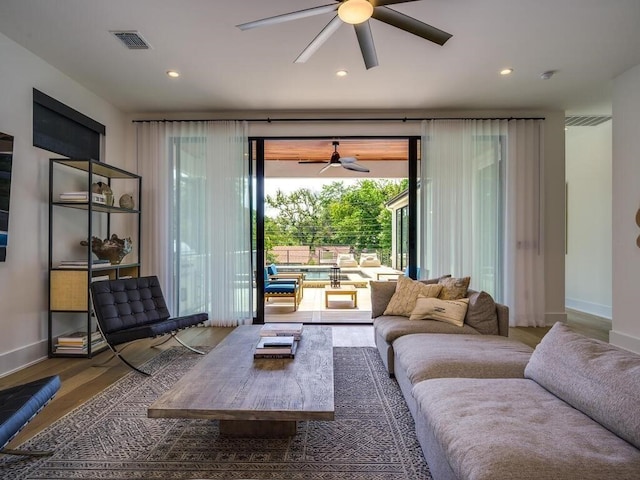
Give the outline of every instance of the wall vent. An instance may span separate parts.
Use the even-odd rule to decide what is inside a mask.
[[[611,120],[612,117],[609,115],[585,115],[581,116],[569,116],[565,117],[565,126],[594,126],[599,125],[607,121]]]
[[[139,50],[150,49],[151,47],[137,31],[111,31],[111,33],[122,42],[126,48],[134,50]]]

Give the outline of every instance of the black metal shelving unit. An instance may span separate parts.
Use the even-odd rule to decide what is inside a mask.
[[[138,175],[95,160],[56,158],[50,159],[49,172],[49,230],[48,249],[49,253],[48,266],[49,282],[48,325],[48,357],[84,357],[89,358],[108,347],[105,342],[92,345],[91,334],[96,331],[89,291],[89,283],[97,278],[102,278],[107,276],[111,279],[128,276],[137,277],[140,271],[141,221],[141,198],[142,178]],[[112,232],[112,215],[135,215],[137,220],[133,222],[137,231],[128,233],[136,236],[132,251],[125,258],[126,262],[118,264],[92,264],[91,240],[94,232],[94,221],[100,222],[100,227],[106,228],[106,236],[110,239]],[[82,210],[78,215],[78,221],[84,221],[86,225],[86,237],[70,239],[74,243],[84,239],[87,243],[85,255],[87,267],[61,267],[60,262],[65,259],[55,257],[54,242],[70,240],[57,238],[54,232],[56,218],[60,210]],[[92,184],[99,181],[105,182],[113,189],[124,192],[134,191],[134,208],[125,208],[115,205],[109,205],[91,201],[64,201],[59,199],[59,185],[65,177],[74,173],[81,176],[74,181],[82,183],[91,198]],[[62,350],[56,352],[56,339],[71,332],[56,332],[56,322],[77,315],[86,316],[86,322],[76,330],[87,332],[88,339],[86,351],[72,353]]]

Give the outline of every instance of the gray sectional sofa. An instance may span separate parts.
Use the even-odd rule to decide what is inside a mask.
[[[406,317],[382,315],[395,289],[394,282],[372,282],[372,303],[376,341],[382,360],[396,378],[414,419],[417,436],[434,480],[640,480],[640,356],[573,332],[565,325],[557,323],[535,349],[508,338],[508,309],[495,305],[498,334],[482,334],[487,322],[479,330],[465,323],[462,327],[436,321],[410,319]]]
[[[536,348],[524,369],[524,378],[430,378],[402,388],[405,396],[412,405],[417,435],[434,480],[640,480],[640,356],[599,341],[576,334],[563,324],[556,324]],[[396,374],[400,383],[408,375],[402,372],[398,361]]]

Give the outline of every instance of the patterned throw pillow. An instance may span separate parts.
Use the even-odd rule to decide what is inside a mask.
[[[409,317],[415,306],[416,300],[420,294],[426,297],[437,297],[442,287],[437,284],[425,284],[405,276],[400,276],[397,281],[396,285],[396,289],[385,310],[383,315],[396,315]]]
[[[445,278],[441,278],[438,283],[443,287],[438,297],[443,300],[457,300],[466,297],[470,281],[470,277],[455,278],[453,277],[449,277]]]
[[[468,307],[469,299],[465,298],[456,300],[442,300],[437,298],[433,298],[418,296],[413,312],[410,316],[410,320],[436,320],[452,324],[462,328],[464,320]]]

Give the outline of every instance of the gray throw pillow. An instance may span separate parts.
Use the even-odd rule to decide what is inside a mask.
[[[482,291],[469,294],[469,303],[465,319],[465,323],[478,331],[479,333],[487,335],[499,335],[498,319],[495,302],[491,296],[486,292]]]

